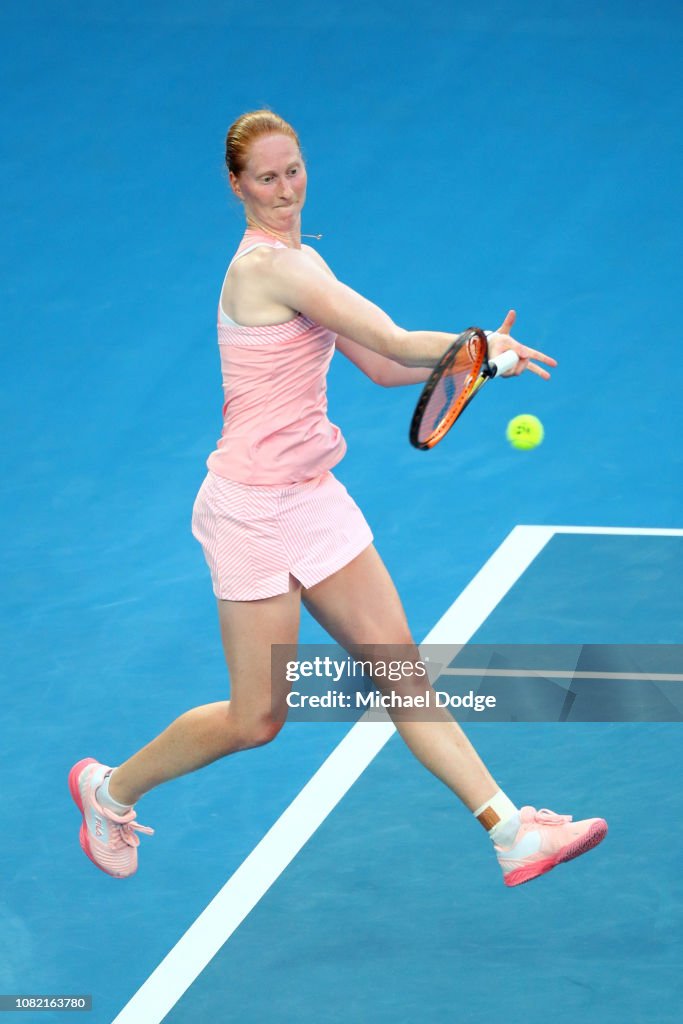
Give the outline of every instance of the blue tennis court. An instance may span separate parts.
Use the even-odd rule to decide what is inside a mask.
[[[683,644],[680,362],[675,356],[681,225],[679,192],[681,9],[675,3],[534,4],[406,3],[276,9],[260,4],[124,2],[113,9],[30,0],[0,11],[4,90],[2,184],[9,219],[3,251],[2,649],[4,709],[0,759],[7,824],[0,860],[3,888],[0,934],[0,994],[91,993],[95,1024],[365,1021],[508,1021],[672,1022],[680,1019],[681,887],[676,827],[682,813],[680,724],[644,722],[478,724],[467,729],[501,785],[517,801],[610,821],[601,849],[521,889],[506,891],[486,837],[456,800],[381,726],[292,722],[272,745],[234,757],[154,791],[138,806],[139,819],[157,832],[142,842],[140,872],[125,883],[103,876],[82,855],[65,775],[76,758],[92,754],[116,765],[188,707],[225,698],[229,688],[206,564],[189,528],[192,503],[220,429],[221,393],[214,324],[218,289],[243,228],[222,169],[224,131],[238,113],[267,103],[296,125],[308,161],[309,193],[303,224],[338,277],[377,303],[406,329],[496,327],[511,306],[518,310],[517,337],[558,357],[554,379],[494,383],[434,453],[416,452],[406,441],[416,388],[381,390],[337,354],[329,378],[330,413],[350,445],[338,474],[363,510],[401,594],[415,637],[442,643]],[[505,441],[505,424],[520,411],[542,418],[546,439],[533,453],[514,452]],[[323,630],[305,616],[301,641],[324,643]],[[46,1011],[25,1018],[62,1022],[66,1014]]]

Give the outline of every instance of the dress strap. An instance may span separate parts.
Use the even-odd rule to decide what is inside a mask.
[[[234,262],[254,250],[259,247],[286,248],[285,244],[275,241],[271,242],[263,241],[257,241],[248,245],[244,248],[239,249],[229,264],[228,268],[229,270]]]

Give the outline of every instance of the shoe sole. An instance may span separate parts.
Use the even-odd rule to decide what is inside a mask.
[[[98,763],[95,758],[88,757],[78,762],[71,768],[68,778],[69,790],[72,798],[83,816],[79,837],[80,846],[85,854],[98,869],[109,876],[115,878],[124,878],[130,876],[118,875],[109,871],[96,861],[91,851],[83,804],[78,784],[78,780],[83,770],[91,764]]]
[[[597,819],[583,836],[567,846],[561,849],[552,857],[512,871],[504,878],[505,886],[514,887],[532,880],[550,871],[559,864],[569,861],[589,851],[599,845],[606,836],[608,829],[607,823],[602,819]]]

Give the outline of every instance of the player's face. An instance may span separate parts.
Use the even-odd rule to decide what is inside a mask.
[[[301,210],[305,201],[307,177],[301,153],[295,141],[286,135],[272,134],[258,139],[252,144],[244,171],[237,177],[231,173],[230,180],[234,192],[245,203],[245,212],[251,215],[256,221],[281,233],[288,233],[299,228]]]

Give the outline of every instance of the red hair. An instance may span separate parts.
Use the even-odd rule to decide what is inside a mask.
[[[235,176],[239,176],[245,168],[251,146],[255,140],[266,135],[277,134],[287,135],[294,141],[300,151],[301,147],[297,134],[291,125],[277,114],[267,109],[261,109],[243,114],[230,126],[226,137],[225,162],[227,167]]]

